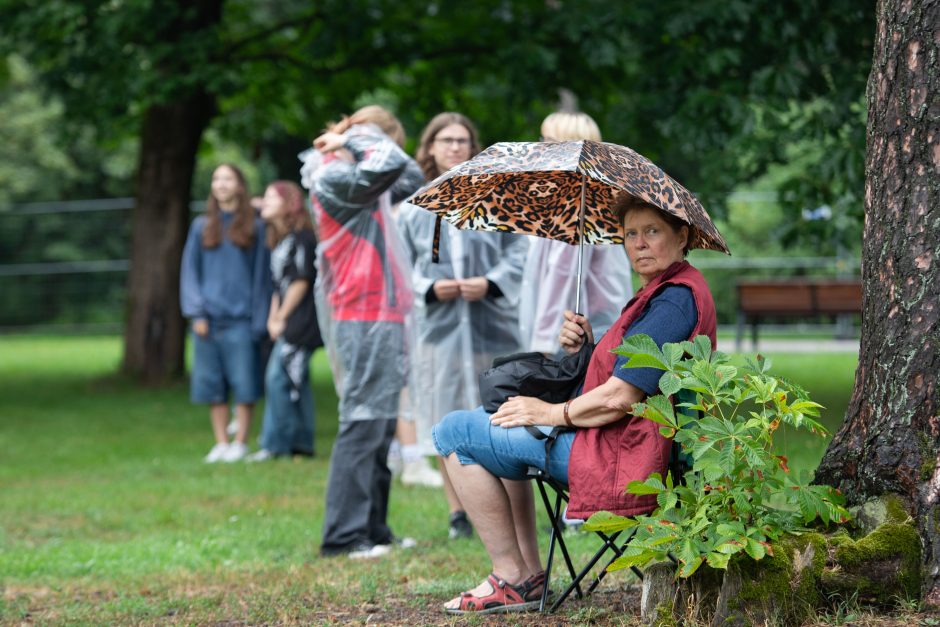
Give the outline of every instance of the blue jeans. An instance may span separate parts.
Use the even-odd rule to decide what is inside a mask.
[[[195,403],[226,403],[231,392],[233,403],[250,404],[258,400],[260,393],[257,377],[257,347],[252,335],[249,320],[223,321],[209,319],[209,334],[205,338],[193,333],[194,355],[191,376],[191,400]]]
[[[545,440],[540,440],[531,435],[524,427],[505,428],[492,425],[489,419],[490,415],[480,407],[473,410],[450,412],[432,431],[432,438],[440,455],[446,457],[455,452],[458,460],[462,465],[479,464],[495,476],[512,480],[526,480],[529,466],[544,468],[546,461]],[[570,430],[559,434],[550,451],[548,472],[551,477],[565,484],[568,482],[568,463],[575,432]],[[550,432],[551,427],[539,427],[545,433]]]
[[[291,384],[280,357],[283,340],[278,338],[270,354],[265,375],[266,400],[260,441],[261,447],[276,455],[288,455],[293,453],[310,454],[314,453],[314,407],[309,379],[303,382],[299,389],[299,399],[293,402],[290,397]]]

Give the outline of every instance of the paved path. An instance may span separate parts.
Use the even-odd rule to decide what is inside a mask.
[[[749,354],[760,352],[768,354],[789,352],[824,353],[844,352],[858,354],[860,345],[859,340],[813,339],[759,339],[756,351],[749,339],[744,339],[741,349],[743,353]],[[726,339],[722,338],[719,342],[720,349],[726,351],[734,351],[734,338]]]

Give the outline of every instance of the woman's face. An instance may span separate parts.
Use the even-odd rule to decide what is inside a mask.
[[[689,237],[689,229],[685,226],[676,231],[665,221],[658,210],[646,208],[637,208],[627,212],[623,220],[624,236],[624,245],[633,269],[640,277],[644,285],[663,272],[672,264],[683,259],[683,251]]]
[[[269,186],[266,190],[262,200],[261,215],[262,219],[269,222],[285,218],[285,201],[274,186]]]
[[[455,123],[445,127],[438,131],[431,143],[428,153],[433,157],[438,171],[442,173],[470,158],[471,146],[471,136],[469,130],[461,124]]]
[[[219,204],[220,208],[225,211],[231,211],[235,209],[235,205],[234,201],[238,193],[240,185],[236,174],[230,167],[223,165],[216,168],[212,174],[211,187],[211,192],[213,196]]]

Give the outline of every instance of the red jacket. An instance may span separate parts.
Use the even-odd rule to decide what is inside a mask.
[[[660,425],[648,420],[628,415],[618,421],[599,428],[580,429],[576,432],[569,460],[570,500],[567,517],[584,519],[603,509],[626,517],[649,512],[656,507],[655,495],[639,496],[625,493],[626,487],[633,480],[644,481],[653,471],[664,475],[669,461],[671,442],[659,433]],[[586,393],[607,381],[611,375],[617,356],[609,351],[620,345],[624,333],[661,288],[668,285],[681,285],[691,288],[698,315],[698,321],[689,339],[700,334],[708,335],[714,348],[716,344],[716,314],[713,300],[705,279],[697,269],[684,261],[673,264],[662,274],[638,291],[624,309],[620,317],[598,343],[589,364],[582,393]]]

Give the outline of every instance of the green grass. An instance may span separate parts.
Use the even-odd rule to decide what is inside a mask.
[[[281,460],[265,464],[204,465],[200,460],[212,444],[206,408],[189,404],[185,382],[158,389],[140,388],[114,375],[120,360],[120,339],[113,337],[0,337],[0,623],[92,624],[215,623],[345,624],[378,615],[385,624],[443,622],[438,603],[477,583],[487,571],[488,563],[478,541],[449,542],[446,537],[446,505],[440,491],[393,485],[390,520],[397,534],[418,538],[419,547],[371,564],[317,558],[329,453],[336,427],[336,397],[322,350],[314,357],[313,374],[317,413],[317,457],[312,460]],[[772,355],[776,373],[791,377],[829,408],[826,419],[833,426],[841,419],[852,385],[856,357],[844,355]],[[817,464],[824,442],[811,451],[805,442],[784,434],[782,443],[798,463]],[[592,549],[591,537],[574,538],[575,551],[583,555]],[[616,572],[605,585],[622,588],[629,577]],[[571,605],[574,620],[586,606]]]

